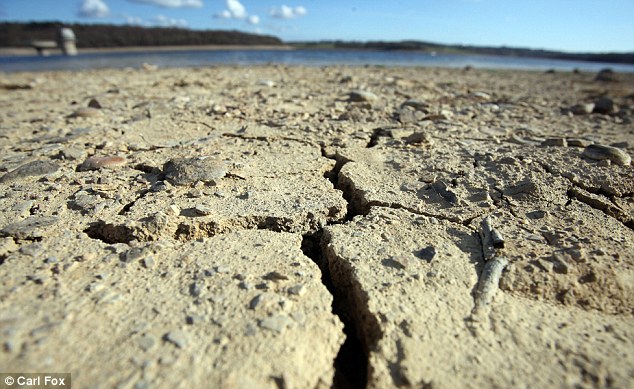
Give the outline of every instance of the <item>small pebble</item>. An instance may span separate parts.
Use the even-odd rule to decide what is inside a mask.
[[[96,157],[94,156],[87,159],[80,165],[79,170],[81,171],[94,170],[98,170],[104,168],[108,169],[115,168],[122,166],[126,164],[126,159],[122,157],[118,156],[114,156]]]
[[[546,147],[550,147],[554,146],[559,147],[567,147],[567,143],[566,139],[562,138],[548,138],[541,143],[541,146]]]
[[[152,185],[151,190],[153,192],[160,192],[165,191],[169,189],[169,186],[163,181],[157,181]]]
[[[98,117],[102,115],[102,112],[98,109],[91,107],[83,107],[78,109],[72,113],[67,117],[72,118],[80,118],[78,117],[87,118],[91,118]]]
[[[390,257],[390,265],[391,265],[400,269],[404,269],[408,267],[410,263],[410,260],[404,255],[396,255],[398,256],[394,256]]]
[[[194,297],[198,297],[202,294],[203,290],[203,285],[199,282],[195,282],[191,284],[189,289],[190,295]]]
[[[401,107],[411,107],[417,110],[424,110],[429,107],[429,105],[423,101],[414,99],[410,99],[408,100],[407,100],[401,104]]]
[[[102,107],[98,100],[97,100],[93,98],[89,101],[88,106],[88,107],[97,109],[101,109]]]
[[[566,139],[568,146],[573,147],[585,147],[589,145],[590,143],[589,141],[582,139],[573,138],[570,138]]]
[[[155,71],[158,69],[158,65],[151,64],[147,63],[143,63],[141,67],[143,70],[148,71]]]
[[[419,251],[417,254],[418,257],[430,263],[435,256],[436,255],[436,251],[435,247],[431,246],[427,246]]]
[[[164,335],[164,339],[169,342],[173,344],[179,348],[184,348],[186,345],[188,341],[186,334],[183,331],[179,330],[173,330]]]
[[[2,82],[4,83],[0,83],[0,89],[11,90],[22,90],[33,89],[33,85],[29,84],[17,83],[6,83]]]
[[[294,286],[293,286],[288,289],[288,292],[293,295],[296,295],[301,296],[306,293],[306,289],[304,285],[302,284],[298,284]]]
[[[618,111],[618,107],[614,103],[613,99],[603,97],[595,101],[594,106],[593,112],[601,114],[609,114],[614,113]]]
[[[194,207],[194,211],[199,215],[204,216],[210,215],[213,211],[212,208],[209,207],[201,204],[199,204]]]
[[[278,315],[274,316],[268,317],[260,321],[259,326],[266,329],[280,333],[290,324],[291,319],[286,316],[282,315]]]
[[[583,115],[590,114],[594,111],[595,105],[594,103],[586,103],[582,104],[577,104],[571,107],[570,110],[574,115]]]
[[[144,258],[148,253],[148,252],[147,248],[141,247],[134,247],[124,253],[123,256],[122,261],[126,263],[130,263],[136,260],[138,260]]]
[[[83,149],[71,147],[68,147],[59,152],[59,157],[66,160],[79,160],[85,157],[86,152]]]
[[[349,93],[349,100],[355,102],[369,102],[378,100],[378,97],[373,93],[367,91],[359,90],[354,90]]]
[[[59,221],[59,217],[43,217],[31,216],[27,218],[10,224],[1,229],[0,230],[0,235],[7,236],[11,236],[17,239],[35,239],[43,237],[47,234],[53,233],[57,230],[52,227]]]
[[[155,261],[153,257],[152,256],[148,256],[148,257],[143,258],[141,262],[144,267],[148,269],[150,269],[154,267]]]
[[[197,157],[193,158],[185,158],[173,159],[165,163],[163,167],[167,180],[176,185],[192,185],[199,181],[206,182],[213,182],[225,176],[227,172],[227,166],[223,161],[219,161],[212,158],[204,158]]]
[[[405,142],[412,144],[415,144],[430,143],[431,139],[430,139],[429,135],[423,132],[415,132],[405,138]]]
[[[612,69],[608,68],[604,68],[598,72],[595,78],[595,81],[610,82],[614,82],[618,81],[618,79],[615,73]]]
[[[288,280],[289,278],[285,275],[276,271],[274,271],[265,275],[264,278],[265,279],[273,281],[277,281]]]
[[[588,158],[595,160],[609,160],[618,165],[622,166],[626,166],[631,164],[631,158],[629,154],[622,150],[618,148],[610,146],[606,146],[597,144],[593,144],[586,147],[582,153],[582,156]]]
[[[271,87],[275,86],[275,82],[271,80],[261,80],[256,84],[264,86]]]
[[[12,171],[5,174],[0,178],[0,183],[11,182],[24,177],[33,176],[38,176],[50,174],[55,172],[61,167],[53,162],[45,161],[33,161],[20,166]]]
[[[432,184],[432,188],[443,198],[452,204],[458,204],[458,199],[456,193],[449,189],[446,183],[440,180],[438,180]]]

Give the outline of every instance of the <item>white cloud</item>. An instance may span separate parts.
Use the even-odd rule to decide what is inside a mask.
[[[164,15],[159,14],[150,20],[151,23],[157,26],[164,27],[175,27],[184,28],[188,27],[187,21],[183,19],[177,19],[168,17]]]
[[[215,17],[219,18],[228,19],[232,18],[232,15],[230,11],[228,10],[223,10],[223,11],[215,15]]]
[[[203,0],[127,0],[131,2],[155,5],[166,8],[199,8],[203,7]]]
[[[137,25],[141,26],[146,24],[144,20],[139,17],[124,15],[124,19],[125,18],[127,24],[133,25]]]
[[[245,6],[238,0],[227,0],[225,1],[227,9],[223,10],[213,16],[216,18],[225,19],[232,19],[245,20],[246,23],[253,25],[257,25],[260,21],[260,17],[257,15],[250,15],[247,11]]]
[[[307,15],[307,9],[302,6],[298,6],[293,8],[285,5],[283,5],[280,7],[271,9],[270,14],[272,17],[282,19],[292,19]]]
[[[241,4],[239,0],[226,0],[226,3],[229,10],[232,16],[239,19],[246,18],[247,16],[246,8]]]
[[[244,19],[248,17],[248,14],[243,4],[241,4],[239,0],[226,0],[227,9],[226,9],[215,15],[215,17],[229,19],[233,18],[238,19]]]
[[[78,14],[80,17],[93,18],[98,18],[107,17],[111,14],[109,8],[106,3],[101,0],[83,0],[80,6]]]
[[[188,28],[188,22],[184,19],[179,19],[173,18],[160,14],[153,17],[147,20],[141,18],[136,16],[131,16],[123,13],[123,17],[128,25],[146,26],[169,27]]]

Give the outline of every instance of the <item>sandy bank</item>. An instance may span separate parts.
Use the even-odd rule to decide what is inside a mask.
[[[198,51],[221,50],[292,50],[292,46],[276,46],[254,45],[193,45],[189,46],[155,46],[133,47],[101,48],[79,48],[78,51],[81,54],[104,53],[148,52],[183,51]],[[28,47],[22,47],[20,48],[0,48],[0,56],[21,56],[32,55],[36,57],[37,53],[35,49]],[[57,55],[61,54],[61,50],[55,49],[48,52],[53,55]]]

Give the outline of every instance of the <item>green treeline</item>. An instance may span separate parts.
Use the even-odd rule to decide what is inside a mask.
[[[296,47],[307,48],[360,49],[389,51],[392,50],[411,50],[431,52],[461,54],[473,54],[506,56],[525,57],[558,59],[599,62],[622,63],[634,64],[634,53],[571,53],[555,51],[534,49],[503,47],[490,47],[459,45],[448,45],[419,41],[404,41],[394,42],[372,41],[367,42],[347,41],[321,41],[317,42],[296,42],[291,45]]]
[[[77,47],[84,48],[122,47],[143,46],[199,45],[279,45],[283,44],[281,40],[272,36],[245,33],[236,31],[208,30],[194,30],[178,28],[145,27],[122,25],[104,25],[66,24],[59,22],[34,22],[30,23],[0,23],[0,47],[23,47],[28,46],[32,40],[56,40],[59,27],[69,27],[74,31],[77,38]]]

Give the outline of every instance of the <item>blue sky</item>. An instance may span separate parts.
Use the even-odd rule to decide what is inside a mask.
[[[306,40],[394,40],[415,39],[441,43],[524,47],[576,51],[604,52],[609,51],[634,51],[634,0],[349,0],[17,0],[0,0],[0,19],[6,21],[57,20],[68,22],[179,26],[196,29],[232,29],[274,35],[287,41]]]

